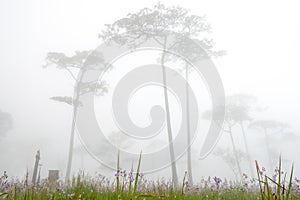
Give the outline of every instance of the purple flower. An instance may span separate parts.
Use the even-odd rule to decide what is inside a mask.
[[[275,181],[276,183],[277,179],[277,174],[273,175],[272,179],[273,177],[273,181]]]
[[[222,181],[220,178],[216,177],[213,178],[216,184],[219,185]]]
[[[121,175],[119,173],[115,173],[115,177],[119,177]]]
[[[213,191],[217,190],[216,186],[215,185],[211,185],[213,186],[210,186],[210,189]]]

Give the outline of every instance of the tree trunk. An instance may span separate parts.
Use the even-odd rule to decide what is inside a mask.
[[[74,103],[73,101],[73,116],[71,128],[71,133],[70,137],[69,146],[68,158],[66,174],[65,181],[67,184],[70,179],[71,170],[73,154],[74,141],[75,131],[76,119],[78,107],[78,103],[79,94],[78,96],[79,91],[76,91],[76,99]],[[79,90],[78,86],[76,89],[77,90]]]
[[[66,174],[65,180],[66,184],[70,179],[72,163],[73,155],[74,140],[76,123],[78,107],[79,103],[80,91],[81,87],[81,83],[83,78],[86,71],[84,70],[81,75],[78,81],[76,79],[75,94],[73,98],[73,115],[71,128],[71,132],[69,146],[68,158]]]
[[[237,182],[239,182],[238,177],[238,175],[234,168],[233,167],[232,171],[234,175],[236,183]]]
[[[250,169],[251,177],[254,178],[254,173],[252,165],[252,161],[251,156],[249,152],[248,144],[246,136],[243,122],[241,122],[240,125],[242,130],[243,136],[244,141],[247,154],[249,165]],[[253,165],[254,167],[254,163],[253,161]]]
[[[269,145],[268,136],[266,128],[264,128],[265,139],[267,151],[268,154],[269,168],[272,169],[272,166],[271,153]]]
[[[186,108],[187,116],[186,120],[187,124],[187,146],[188,144],[187,153],[187,167],[188,177],[188,181],[190,185],[193,185],[192,167],[191,152],[191,143],[190,126],[190,120],[189,95],[189,84],[188,67],[188,63],[186,63],[186,98]]]
[[[242,179],[242,172],[238,158],[236,147],[234,141],[232,134],[231,128],[230,127],[229,134],[230,136],[233,149],[236,162],[239,174],[241,179]]]
[[[170,116],[169,104],[168,97],[167,88],[166,71],[164,63],[165,53],[167,40],[165,38],[164,44],[163,51],[161,59],[162,72],[163,78],[164,97],[164,98],[166,113],[166,118],[167,124],[168,138],[170,154],[171,163],[172,173],[172,178],[173,186],[177,187],[178,185],[178,180],[177,173],[175,156],[173,142],[172,134],[172,130]]]

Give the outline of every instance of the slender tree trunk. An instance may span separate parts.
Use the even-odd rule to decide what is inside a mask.
[[[268,129],[264,128],[265,140],[267,151],[268,154],[269,168],[272,169],[272,166],[271,153],[269,145],[269,141],[267,140],[269,140],[267,132],[267,130]]]
[[[78,103],[79,93],[79,89],[77,86],[76,91],[76,99],[73,103],[73,113],[71,129],[71,133],[70,137],[69,146],[68,158],[66,174],[65,181],[66,183],[70,180],[71,170],[73,155],[74,140],[75,132],[76,119],[78,107]]]
[[[232,171],[234,175],[236,183],[237,182],[239,181],[237,173],[233,167]]]
[[[250,169],[251,177],[254,178],[254,173],[252,165],[252,160],[251,156],[249,152],[249,149],[247,140],[246,136],[243,122],[241,122],[240,125],[242,130],[243,136],[244,141],[247,154],[249,165]],[[253,165],[254,167],[254,163],[253,161]]]
[[[36,184],[36,179],[38,174],[38,170],[40,158],[40,151],[38,150],[35,159],[36,157],[34,168],[32,180],[33,185],[34,184]]]
[[[188,181],[190,185],[193,185],[192,167],[191,152],[191,143],[190,126],[190,116],[189,99],[189,80],[188,63],[185,64],[186,72],[186,108],[187,116],[186,120],[187,124],[187,146],[188,144],[187,153],[187,165],[188,177]]]
[[[234,141],[232,134],[231,127],[230,128],[229,133],[233,149],[236,162],[239,174],[241,179],[242,179],[242,172],[238,158],[236,147]]]
[[[84,70],[81,75],[78,81],[76,79],[75,94],[73,98],[73,115],[72,119],[71,132],[69,146],[68,158],[66,174],[65,180],[66,184],[70,179],[72,163],[73,156],[74,140],[76,123],[78,107],[79,105],[79,100],[81,87],[81,83],[83,78],[86,71],[87,70]]]
[[[170,116],[169,104],[168,97],[167,88],[166,71],[164,63],[165,53],[167,41],[165,37],[163,51],[161,59],[162,72],[163,78],[164,97],[166,113],[167,128],[168,134],[168,138],[170,154],[171,164],[172,172],[172,176],[173,186],[177,187],[178,185],[178,178],[177,173],[175,156],[173,143],[172,130]]]

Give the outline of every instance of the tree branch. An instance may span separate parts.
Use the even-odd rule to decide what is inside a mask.
[[[69,68],[65,67],[65,68],[69,73],[75,82],[78,83],[78,81],[72,72]]]

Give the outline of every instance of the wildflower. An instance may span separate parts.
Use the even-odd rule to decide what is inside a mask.
[[[218,190],[221,182],[223,181],[219,178],[218,177],[214,177],[213,179],[215,182],[215,184],[217,188],[216,189]]]
[[[216,177],[213,178],[216,184],[219,185],[222,181],[220,178]]]
[[[130,179],[132,181],[136,180],[135,179],[134,176],[131,176]]]
[[[277,180],[277,174],[274,174],[272,178],[274,179],[272,180],[276,182]]]
[[[75,194],[76,193],[73,193],[66,195],[70,198],[72,198]]]
[[[213,191],[217,190],[216,186],[214,185],[213,185],[209,188]]]

